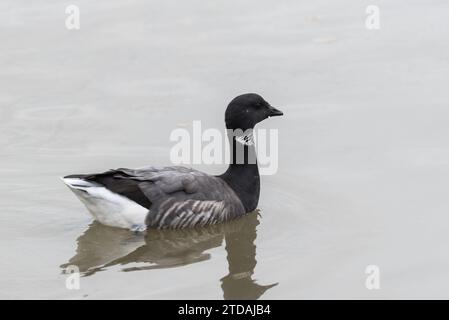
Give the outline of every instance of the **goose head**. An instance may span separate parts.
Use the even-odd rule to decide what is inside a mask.
[[[228,106],[225,113],[225,121],[227,129],[235,130],[240,129],[244,131],[249,129],[253,129],[256,124],[270,117],[283,115],[283,112],[273,107],[259,95],[254,93],[246,93],[238,96],[231,101]]]

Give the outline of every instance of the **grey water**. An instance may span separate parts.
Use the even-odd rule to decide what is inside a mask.
[[[65,25],[67,3],[54,0],[21,1],[3,0],[0,8],[0,298],[13,299],[132,299],[312,299],[449,298],[449,194],[449,93],[447,86],[449,79],[449,4],[442,0],[418,1],[281,1],[143,1],[76,1],[80,9],[80,30],[68,30]],[[245,92],[257,92],[283,111],[285,116],[266,120],[258,127],[279,129],[278,171],[262,177],[259,211],[227,224],[184,231],[151,231],[146,235],[99,225],[58,178],[67,174],[99,172],[112,168],[170,164],[170,133],[176,128],[191,128],[193,120],[201,120],[203,127],[224,130],[224,109],[231,98]],[[370,30],[365,26],[367,5],[379,6],[380,30]],[[70,264],[80,267],[80,290],[68,290],[66,269]],[[380,287],[369,291],[367,266],[378,266]],[[197,169],[218,175],[226,165],[193,165]]]

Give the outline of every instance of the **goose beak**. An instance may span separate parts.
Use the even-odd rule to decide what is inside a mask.
[[[283,112],[271,106],[270,105],[269,113],[268,117],[278,116],[282,116],[283,114]]]

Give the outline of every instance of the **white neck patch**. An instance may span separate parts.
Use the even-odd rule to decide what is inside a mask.
[[[236,141],[244,145],[245,145],[249,146],[254,145],[254,141],[253,132],[249,132],[251,133],[240,135],[242,136],[236,136]]]

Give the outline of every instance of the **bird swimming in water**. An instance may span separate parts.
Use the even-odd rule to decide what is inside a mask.
[[[260,179],[252,131],[256,124],[269,117],[284,115],[281,111],[273,107],[258,94],[248,93],[236,97],[229,104],[225,113],[225,121],[232,149],[231,162],[226,172],[217,176],[210,175],[194,169],[179,166],[159,167],[147,167],[136,169],[121,168],[94,174],[79,174],[64,176],[63,181],[84,204],[93,217],[102,224],[115,227],[127,228],[136,231],[142,231],[147,228],[186,228],[208,225],[231,220],[257,209],[260,191]]]

